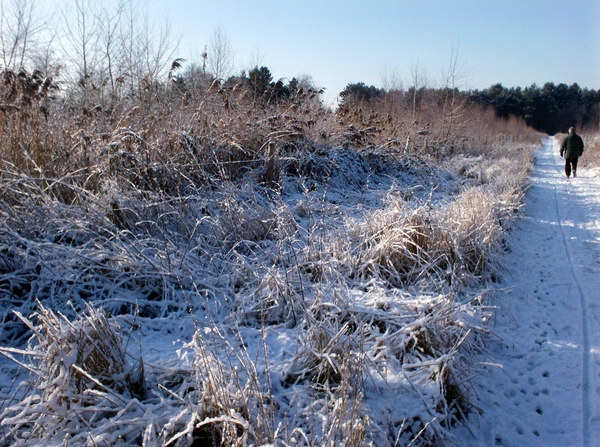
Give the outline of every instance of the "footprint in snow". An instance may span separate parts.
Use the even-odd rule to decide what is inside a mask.
[[[507,390],[503,393],[506,398],[512,398],[516,396],[517,394],[516,390],[512,389],[508,390]]]

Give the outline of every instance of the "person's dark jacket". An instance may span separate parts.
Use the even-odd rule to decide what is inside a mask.
[[[584,148],[584,143],[582,138],[577,134],[573,133],[566,136],[561,146],[560,153],[561,157],[564,153],[564,159],[577,159],[583,154]]]

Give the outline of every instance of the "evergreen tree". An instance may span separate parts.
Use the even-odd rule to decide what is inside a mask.
[[[535,84],[523,89],[520,87],[506,88],[499,83],[493,85],[487,89],[471,92],[470,100],[474,103],[484,104],[494,107],[497,116],[507,118],[511,115],[525,119],[527,124],[538,130],[552,135],[558,132],[564,132],[571,126],[584,127],[597,124],[600,119],[600,91],[582,89],[576,82],[570,86],[563,83],[556,85],[549,81],[541,88]]]

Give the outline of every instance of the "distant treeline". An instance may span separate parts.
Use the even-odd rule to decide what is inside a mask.
[[[550,82],[541,87],[534,84],[526,88],[516,87],[507,88],[498,83],[486,89],[472,91],[470,95],[470,102],[493,106],[499,117],[507,118],[511,115],[525,119],[526,123],[535,129],[552,135],[558,132],[566,132],[571,125],[580,128],[591,128],[598,129],[600,121],[600,90],[581,88],[576,82],[570,86],[562,83],[557,85]]]
[[[507,88],[499,83],[485,89],[468,92],[446,87],[437,89],[424,87],[415,90],[414,86],[403,92],[388,91],[361,83],[347,84],[340,96],[342,107],[357,101],[370,103],[385,100],[392,96],[402,95],[416,102],[426,96],[434,98],[439,102],[451,97],[454,103],[469,103],[489,106],[493,107],[498,117],[507,119],[511,116],[524,119],[527,125],[539,131],[552,135],[558,132],[566,132],[570,126],[597,130],[600,123],[600,91],[581,87],[575,83],[570,86],[562,83],[557,85],[550,82],[541,87],[534,84],[526,88],[516,87]]]

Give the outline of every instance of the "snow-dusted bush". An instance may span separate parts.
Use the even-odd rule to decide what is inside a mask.
[[[16,314],[34,333],[27,349],[0,348],[0,352],[24,366],[30,372],[29,390],[15,395],[22,395],[23,399],[15,402],[5,408],[1,415],[3,427],[11,427],[3,433],[1,442],[14,441],[24,445],[53,444],[58,439],[80,435],[82,421],[86,426],[93,426],[102,414],[117,414],[129,398],[142,396],[145,388],[142,364],[135,368],[127,362],[123,339],[118,326],[110,322],[103,310],[87,305],[85,314],[78,315],[74,321],[39,304],[39,310],[29,318]],[[24,358],[19,361],[15,356]]]
[[[596,167],[596,168],[600,166],[600,131],[583,131],[583,137],[585,146],[584,149],[584,154],[580,160],[581,166],[585,167],[590,166]],[[556,135],[560,142],[562,142],[562,139],[567,135]]]
[[[384,280],[393,286],[400,287],[420,283],[424,287],[468,285],[473,277],[478,277],[485,271],[492,273],[494,269],[487,269],[486,264],[493,261],[501,245],[505,228],[520,207],[521,195],[509,191],[503,194],[481,187],[472,187],[465,190],[448,202],[435,205],[430,202],[405,202],[400,196],[389,200],[387,206],[357,221],[353,219],[346,221],[347,229],[344,233],[350,237],[342,245],[336,237],[325,251],[332,253],[335,259],[349,267],[349,276],[366,280],[373,277]]]
[[[192,442],[214,445],[242,446],[251,445],[269,445],[276,436],[275,416],[277,403],[269,388],[268,375],[259,372],[245,350],[238,350],[217,330],[203,330],[197,329],[191,342],[184,345],[179,356],[190,367],[185,374],[182,369],[176,373],[180,379],[176,382],[170,381],[172,390],[161,385],[161,389],[166,392],[165,398],[172,396],[182,401],[183,407],[172,416],[161,432],[168,445],[188,445]]]

